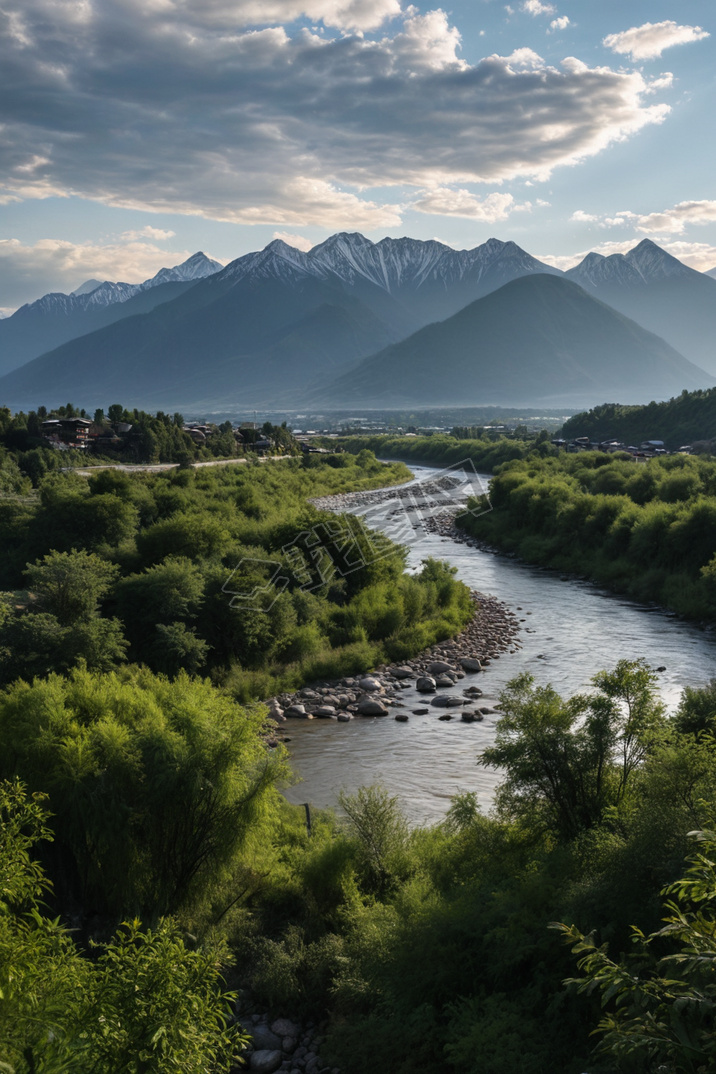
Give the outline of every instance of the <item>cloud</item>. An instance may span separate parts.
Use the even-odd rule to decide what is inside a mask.
[[[179,264],[191,255],[192,251],[174,251],[170,253],[149,243],[129,242],[122,244],[95,245],[51,239],[40,240],[32,245],[25,245],[16,239],[0,240],[0,288],[4,301],[18,305],[52,291],[69,293],[89,278],[119,280],[131,283],[138,283],[154,275],[161,267]]]
[[[556,9],[552,4],[540,2],[542,0],[524,0],[522,7],[523,11],[533,16],[556,14]]]
[[[666,117],[669,107],[649,97],[654,85],[640,73],[589,66],[571,56],[555,67],[528,48],[469,64],[459,57],[460,35],[441,9],[420,14],[411,6],[384,31],[329,35],[299,28],[291,35],[280,25],[241,29],[254,19],[306,15],[332,26],[381,25],[397,13],[397,0],[271,0],[252,3],[230,0],[95,0],[78,4],[56,0],[5,0],[0,25],[0,91],[6,103],[0,135],[0,200],[76,195],[114,206],[290,229],[311,226],[372,230],[398,225],[407,188],[422,190],[522,178],[545,179],[553,169],[574,164]],[[383,194],[391,186],[401,192],[391,200]]]
[[[493,193],[481,199],[464,189],[453,190],[445,187],[440,187],[425,192],[412,204],[412,208],[422,213],[469,218],[489,222],[501,221],[507,219],[510,213],[521,208],[515,204],[513,196],[509,194]]]
[[[600,218],[595,215],[587,213],[582,210],[576,210],[570,217],[570,222],[587,223],[597,222]]]
[[[585,213],[580,210],[574,213],[570,219],[577,222],[597,222],[600,227],[630,227],[643,234],[652,235],[682,234],[688,225],[695,225],[716,223],[716,200],[694,200],[681,202],[669,209],[642,215],[629,210],[622,210],[610,215],[597,216]]]
[[[279,240],[284,242],[288,245],[304,252],[308,252],[314,245],[312,241],[300,235],[279,231],[275,231],[272,236],[274,240]]]
[[[336,29],[366,31],[375,30],[388,20],[397,17],[402,9],[399,0],[204,0],[200,4],[194,0],[158,0],[154,3],[142,4],[133,0],[117,0],[117,6],[138,17],[154,16],[170,23],[185,21],[192,25],[214,28],[226,28],[234,31],[236,27],[261,26],[290,23],[302,18]]]
[[[658,23],[646,23],[638,27],[633,27],[625,31],[609,35],[603,39],[602,44],[616,53],[628,55],[634,60],[646,60],[660,57],[664,50],[673,46],[697,41],[709,37],[708,33],[698,26],[680,25],[673,21],[668,20]]]
[[[556,18],[550,22],[548,33],[551,33],[564,30],[571,24],[570,19],[566,16],[561,16]]]
[[[125,231],[121,236],[122,239],[127,241],[138,240],[144,238],[148,238],[154,241],[164,241],[175,236],[175,232],[171,230],[161,229],[148,225],[140,229]]]

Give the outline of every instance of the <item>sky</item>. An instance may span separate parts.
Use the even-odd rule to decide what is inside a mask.
[[[460,0],[443,8],[392,0],[3,0],[0,4],[0,309],[7,313],[49,291],[69,292],[90,278],[138,282],[200,250],[224,263],[279,238],[304,250],[338,231],[359,231],[372,240],[403,235],[469,249],[492,237],[512,241],[557,267],[568,268],[589,251],[625,252],[646,236],[702,272],[716,265],[716,9],[710,0]]]

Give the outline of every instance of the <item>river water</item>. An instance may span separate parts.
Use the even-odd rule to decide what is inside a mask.
[[[519,651],[502,655],[478,676],[469,676],[469,683],[479,685],[486,695],[480,704],[497,704],[500,690],[515,675],[527,670],[540,685],[549,683],[565,696],[588,688],[591,675],[614,666],[620,658],[644,658],[651,666],[667,668],[658,676],[661,695],[670,711],[676,706],[684,685],[701,685],[716,673],[716,634],[657,610],[634,604],[578,580],[560,580],[560,576],[430,534],[411,546],[409,565],[415,569],[428,556],[448,561],[468,587],[503,600],[520,620]],[[319,807],[333,805],[340,790],[351,793],[366,784],[381,783],[401,800],[406,815],[413,824],[433,823],[443,817],[455,792],[476,791],[482,808],[488,808],[500,775],[477,764],[477,754],[493,741],[496,716],[486,716],[483,723],[441,722],[437,716],[445,710],[430,709],[429,715],[411,716],[406,724],[391,718],[358,718],[346,724],[328,720],[292,721],[285,725],[293,768],[302,781],[287,790],[287,798],[295,804],[307,802]],[[425,698],[407,689],[403,696],[406,712],[427,702]],[[410,463],[417,480],[426,480],[442,471]]]

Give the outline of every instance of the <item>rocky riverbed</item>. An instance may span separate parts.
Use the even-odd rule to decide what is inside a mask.
[[[393,716],[397,721],[407,723],[412,715],[426,715],[431,711],[443,721],[458,717],[465,723],[477,722],[496,711],[479,703],[483,693],[473,679],[503,652],[515,652],[520,646],[518,618],[500,601],[476,592],[472,594],[474,613],[467,627],[455,637],[438,643],[409,660],[377,668],[367,674],[311,684],[293,693],[283,693],[267,700],[272,729],[270,742],[287,741],[284,724],[291,719],[323,719],[344,722],[363,717],[369,718]],[[426,509],[420,520],[426,530],[468,545],[474,542],[454,526],[455,516],[462,504],[451,501],[447,507],[443,494],[451,496],[456,487],[456,480],[448,475],[438,480],[400,489],[375,490],[314,499],[313,504],[322,509],[337,511],[354,509],[377,503],[394,501],[399,494],[412,490],[413,499]],[[417,692],[423,700],[408,713],[403,697],[405,691]],[[462,682],[469,677],[473,685]]]
[[[493,598],[473,593],[474,615],[465,629],[454,638],[439,642],[412,659],[390,665],[383,665],[364,675],[343,678],[329,682],[318,682],[294,692],[277,695],[266,702],[274,728],[273,741],[285,740],[285,723],[291,719],[319,719],[345,721],[363,717],[371,718],[393,716],[397,721],[408,722],[409,717],[402,695],[412,687],[423,697],[423,703],[413,708],[412,715],[422,715],[439,708],[441,719],[452,718],[453,713],[467,723],[479,720],[495,710],[479,706],[482,692],[475,681],[480,672],[502,653],[517,651],[518,620],[503,603]],[[463,687],[461,694],[454,693],[457,687]]]
[[[323,1026],[310,1021],[304,1024],[291,1018],[280,1017],[272,1019],[268,1013],[256,1013],[245,992],[237,1000],[237,1019],[251,1036],[250,1051],[245,1054],[245,1065],[236,1068],[236,1074],[247,1069],[254,1074],[272,1074],[276,1072],[290,1074],[340,1074],[338,1068],[332,1068],[324,1063],[320,1056]]]

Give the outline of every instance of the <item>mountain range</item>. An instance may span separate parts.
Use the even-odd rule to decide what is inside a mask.
[[[388,405],[412,407],[429,398],[435,406],[455,406],[466,399],[482,399],[487,404],[534,404],[573,406],[586,397],[605,396],[629,403],[645,397],[645,392],[662,397],[716,383],[664,341],[596,299],[572,281],[552,275],[536,274],[516,279],[486,297],[476,300],[448,319],[431,325],[368,359],[317,394],[315,402],[373,408]]]
[[[0,374],[8,372],[63,343],[135,314],[149,311],[158,305],[180,295],[198,280],[221,270],[220,263],[199,252],[174,268],[163,268],[153,277],[139,284],[89,280],[70,294],[50,293],[32,303],[22,306],[11,316],[0,321]]]
[[[334,403],[381,399],[381,405],[437,403],[429,362],[438,367],[453,405],[498,401],[557,400],[587,406],[611,396],[644,400],[714,383],[716,356],[709,353],[716,336],[716,279],[690,269],[646,239],[626,255],[590,255],[565,275],[514,244],[493,239],[471,250],[458,251],[438,242],[387,238],[375,244],[359,234],[339,233],[304,253],[276,239],[263,250],[241,256],[224,268],[201,253],[139,285],[88,282],[70,295],[46,295],[0,323],[0,397],[11,405],[27,407],[75,400],[88,407],[121,400],[127,405],[198,410],[301,407],[308,399]]]

